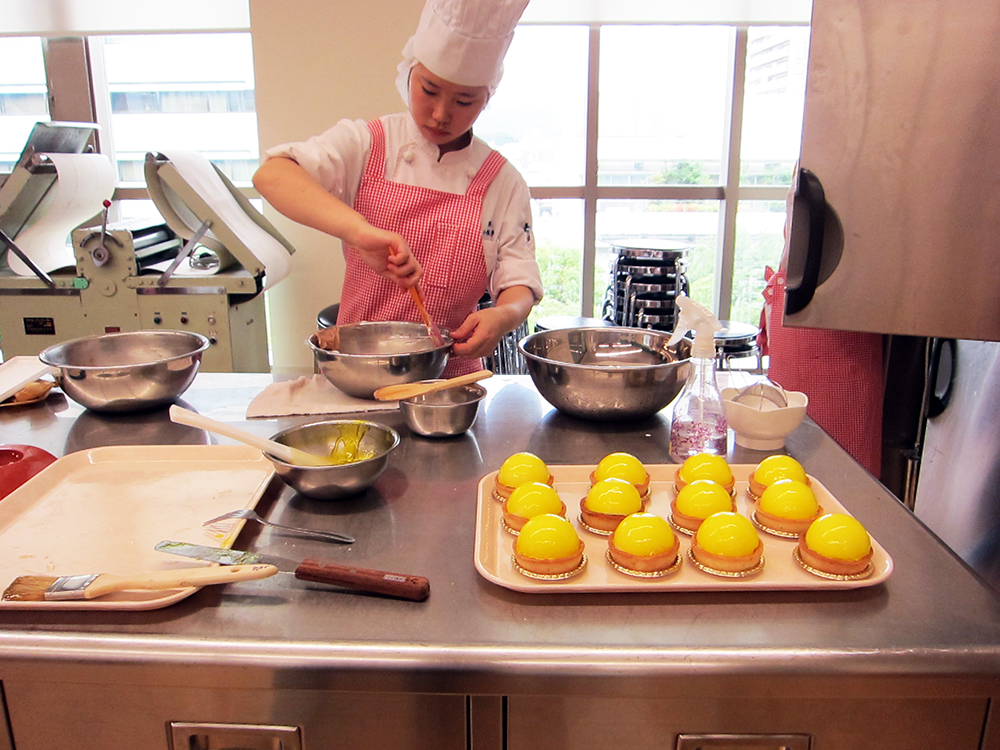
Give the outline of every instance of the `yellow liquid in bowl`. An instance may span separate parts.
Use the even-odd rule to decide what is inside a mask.
[[[377,451],[371,449],[361,449],[360,443],[369,430],[369,426],[365,424],[347,424],[340,427],[340,435],[336,441],[330,455],[331,462],[335,465],[344,465],[374,457]]]

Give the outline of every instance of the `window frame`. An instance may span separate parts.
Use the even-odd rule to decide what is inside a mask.
[[[683,200],[710,200],[719,202],[719,226],[713,294],[713,310],[720,319],[727,320],[731,314],[736,241],[736,219],[741,200],[785,201],[789,186],[766,186],[740,185],[741,146],[749,28],[760,26],[809,26],[808,22],[769,22],[761,20],[752,22],[701,24],[728,26],[731,31],[726,124],[725,122],[722,178],[719,185],[697,186],[644,185],[640,186],[611,186],[598,184],[598,158],[600,54],[601,28],[612,25],[642,25],[635,22],[594,22],[585,24],[589,30],[587,86],[587,116],[584,182],[582,186],[528,186],[535,200],[572,198],[583,201],[584,238],[581,285],[581,316],[593,317],[601,301],[595,296],[597,243],[597,202],[608,199]],[[663,20],[655,25],[677,25]]]

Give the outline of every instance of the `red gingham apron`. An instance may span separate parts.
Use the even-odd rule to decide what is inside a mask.
[[[353,207],[373,226],[400,234],[404,237],[424,271],[420,284],[429,314],[440,327],[454,330],[474,311],[487,287],[487,277],[481,229],[482,202],[487,189],[506,161],[498,152],[492,151],[463,195],[392,182],[385,178],[385,135],[381,121],[373,120],[368,125],[372,137],[371,151]],[[363,262],[354,248],[345,244],[346,272],[337,324],[367,321],[394,320],[421,322],[421,317],[410,295],[393,282],[378,276]],[[450,360],[443,376],[448,377],[483,369],[480,359]]]
[[[881,436],[884,387],[883,358],[883,336],[879,334],[783,326],[783,312],[785,307],[786,273],[782,269],[775,273],[769,266],[765,271],[764,309],[762,313],[760,342],[761,352],[770,356],[768,377],[786,390],[805,392],[809,399],[807,414],[875,477],[881,473]]]

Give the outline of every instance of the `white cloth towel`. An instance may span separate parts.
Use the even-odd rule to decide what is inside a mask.
[[[334,386],[320,374],[316,374],[311,377],[300,377],[294,380],[282,381],[271,384],[253,399],[247,408],[246,418],[268,418],[301,415],[320,415],[398,409],[398,402],[369,400],[349,396]]]

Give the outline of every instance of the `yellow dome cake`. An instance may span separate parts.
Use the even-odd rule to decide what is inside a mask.
[[[811,572],[827,576],[852,576],[863,577],[871,572],[871,563],[873,552],[870,536],[862,524],[850,515],[841,513],[830,513],[817,518],[799,539],[797,558]]]
[[[529,482],[516,487],[511,493],[509,498],[505,499],[502,506],[503,519],[509,530],[519,531],[528,520],[536,515],[549,514],[565,516],[566,512],[566,507],[556,491],[552,486],[539,482]]]
[[[736,506],[732,495],[716,482],[705,479],[699,479],[682,486],[671,503],[671,521],[683,531],[696,532],[704,519],[715,513],[727,511],[735,512]]]
[[[514,545],[514,559],[519,571],[527,575],[563,577],[567,577],[581,569],[585,563],[584,546],[572,524],[564,517],[552,514],[542,514],[529,519],[522,527]]]
[[[694,536],[690,550],[691,557],[704,571],[722,576],[737,577],[749,575],[758,571],[763,565],[763,545],[753,524],[744,516],[731,512],[720,512],[706,518]]]
[[[714,454],[702,453],[688,457],[677,470],[675,477],[675,486],[678,491],[685,485],[697,480],[709,480],[717,483],[732,494],[735,487],[735,480],[730,467],[724,456]]]
[[[608,478],[594,483],[580,503],[581,512],[580,519],[587,528],[595,533],[607,535],[614,531],[624,517],[643,510],[643,501],[634,485],[624,479]]]
[[[496,499],[501,500],[508,498],[513,490],[519,485],[530,482],[539,482],[551,485],[554,480],[545,462],[537,456],[528,452],[518,452],[505,459],[497,473],[494,486],[493,495]]]
[[[631,483],[635,486],[641,497],[645,498],[649,492],[650,476],[641,461],[633,455],[625,452],[616,452],[608,455],[601,459],[596,468],[590,475],[590,480],[592,484],[603,479],[614,478],[622,479]]]
[[[824,513],[811,487],[798,480],[783,479],[774,482],[767,487],[755,502],[754,519],[764,530],[781,535],[797,536],[805,532],[813,521]]]
[[[778,454],[763,459],[750,474],[748,480],[750,494],[755,498],[759,498],[767,487],[771,484],[782,479],[793,479],[809,486],[810,480],[801,464],[789,456]]]
[[[660,517],[651,513],[639,512],[628,516],[620,522],[609,540],[608,555],[612,563],[627,573],[639,573],[645,575],[663,574],[676,570],[678,559],[679,541],[668,523]]]

